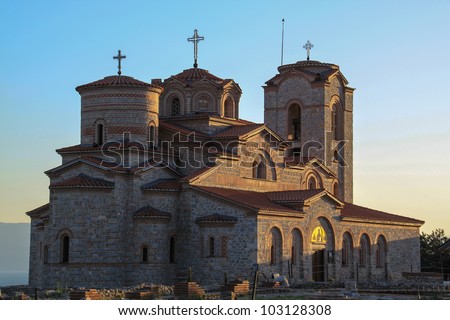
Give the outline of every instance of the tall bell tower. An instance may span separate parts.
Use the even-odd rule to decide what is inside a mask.
[[[273,130],[292,145],[290,152],[299,157],[316,157],[334,172],[339,182],[336,193],[339,198],[347,202],[353,202],[353,93],[354,89],[347,86],[348,82],[337,65],[310,60],[308,55],[308,60],[302,61],[292,64],[283,65],[278,68],[279,73],[268,81],[264,87],[264,109],[265,123]]]

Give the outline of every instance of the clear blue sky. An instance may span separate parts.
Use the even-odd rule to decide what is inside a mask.
[[[196,27],[205,40],[199,44],[199,66],[223,78],[234,78],[243,89],[240,117],[259,122],[263,122],[263,92],[261,86],[275,74],[280,61],[281,19],[285,17],[285,64],[305,59],[304,43],[309,40],[314,44],[311,59],[338,64],[352,86],[356,88],[354,106],[355,203],[374,208],[426,220],[423,230],[428,232],[441,226],[450,234],[450,89],[449,85],[450,69],[450,1],[232,1],[38,1],[2,0],[0,4],[0,104],[1,177],[0,184],[0,221],[8,222],[29,221],[24,212],[48,202],[48,179],[42,172],[61,163],[54,149],[79,143],[80,100],[75,87],[116,73],[116,62],[111,59],[119,48],[128,57],[123,63],[123,73],[146,82],[154,78],[166,78],[192,66],[192,45],[186,41]]]

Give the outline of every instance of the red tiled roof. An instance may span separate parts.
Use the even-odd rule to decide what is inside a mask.
[[[160,127],[162,127],[170,130],[174,132],[178,132],[186,135],[194,134],[197,136],[202,137],[206,136],[204,134],[198,131],[193,130],[177,124],[170,122],[164,121],[160,121],[159,123]]]
[[[154,208],[150,206],[147,206],[143,207],[138,210],[133,214],[134,218],[146,218],[161,219],[165,219],[169,220],[172,216],[171,213],[167,212]]]
[[[27,215],[31,217],[39,214],[49,209],[49,203],[48,203],[41,206],[30,211],[26,212]]]
[[[196,171],[191,174],[187,175],[181,179],[179,180],[182,182],[191,182],[195,180],[202,175],[211,169],[215,167],[215,164],[211,163],[207,164],[206,165],[206,166]]]
[[[80,174],[76,176],[57,183],[50,184],[50,189],[59,188],[80,188],[78,187],[87,188],[96,188],[103,189],[105,188],[110,189],[114,188],[114,182],[107,181],[102,179],[96,178],[91,177],[84,174]]]
[[[180,191],[182,185],[180,181],[176,179],[160,179],[153,182],[146,184],[142,186],[141,187],[142,190],[151,190],[170,191]]]
[[[212,74],[207,70],[199,68],[191,68],[185,70],[178,74],[171,77],[171,78],[175,78],[184,82],[193,82],[198,80],[205,79],[211,80],[215,82],[222,83],[224,80]]]
[[[269,200],[278,203],[298,203],[303,202],[308,199],[313,197],[324,192],[324,189],[312,189],[310,190],[298,190],[286,191],[268,192],[266,193]]]
[[[367,220],[378,220],[383,221],[403,223],[414,224],[419,224],[421,225],[425,222],[420,220],[392,214],[376,210],[371,209],[353,204],[349,203],[344,203],[344,207],[341,211],[341,217],[346,218],[355,218]]]
[[[199,190],[227,199],[245,206],[250,207],[257,210],[264,210],[278,212],[298,214],[302,212],[274,203],[270,201],[266,194],[258,192],[242,190],[229,189],[213,187],[195,186],[190,186]]]
[[[264,126],[264,124],[260,124],[254,123],[253,124],[243,125],[232,126],[225,129],[215,134],[213,137],[218,138],[239,138],[246,135],[255,130]]]
[[[81,92],[79,91],[88,88],[98,87],[111,86],[122,86],[145,87],[160,87],[153,84],[150,84],[133,78],[128,76],[121,76],[115,75],[117,76],[108,76],[102,79],[86,84],[76,87],[76,91]]]
[[[197,112],[197,113],[179,116],[167,117],[162,117],[166,123],[170,121],[170,122],[175,121],[189,120],[204,119],[214,119],[226,121],[231,122],[233,122],[237,124],[253,124],[254,122],[242,119],[229,118],[223,117],[205,112]]]
[[[228,224],[234,224],[239,220],[235,217],[226,215],[216,214],[206,216],[197,218],[195,221],[199,224],[219,223]]]

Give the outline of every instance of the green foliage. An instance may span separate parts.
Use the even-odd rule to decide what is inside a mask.
[[[450,264],[450,255],[447,253],[442,253],[438,251],[438,248],[444,244],[448,240],[443,229],[437,229],[428,234],[422,232],[420,236],[421,254],[421,261],[422,271],[427,272],[442,272],[442,267]]]

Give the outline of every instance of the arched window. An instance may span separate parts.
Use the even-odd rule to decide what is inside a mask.
[[[359,264],[362,268],[363,267],[368,265],[370,251],[369,253],[369,248],[370,244],[367,235],[364,234],[361,238],[360,240],[359,257]]]
[[[210,236],[209,239],[209,257],[215,257],[215,241],[214,237]]]
[[[301,138],[301,110],[300,105],[296,104],[292,104],[289,108],[288,121],[288,140],[300,140]]]
[[[262,157],[260,157],[259,160],[254,162],[253,165],[253,178],[258,179],[267,179],[267,168],[265,163],[265,159]]]
[[[175,236],[171,236],[170,238],[169,253],[169,262],[171,263],[175,263]]]
[[[98,123],[96,126],[96,136],[95,143],[100,146],[104,144],[104,125],[102,123]]]
[[[376,248],[376,266],[379,267],[384,267],[386,262],[386,241],[384,237],[383,236],[379,236],[377,241]]]
[[[148,263],[149,259],[148,261],[149,255],[148,248],[147,246],[143,246],[141,250],[142,258],[142,263]]]
[[[307,185],[309,190],[316,189],[317,189],[317,182],[315,177],[314,176],[310,176],[308,180]]]
[[[280,230],[278,228],[274,227],[273,229],[272,227],[270,234],[271,234],[270,251],[270,264],[273,265],[277,265],[281,262],[282,250],[282,238]]]
[[[180,116],[181,114],[181,108],[180,99],[177,97],[176,97],[171,100],[171,116]]]
[[[149,130],[149,141],[150,143],[154,143],[155,141],[155,127],[154,125],[150,125]]]
[[[68,235],[64,235],[61,239],[61,262],[64,263],[68,263],[69,261],[69,251],[70,239]]]
[[[349,266],[353,264],[353,241],[351,235],[347,232],[345,232],[343,236],[342,245],[342,266]]]
[[[235,117],[234,112],[234,105],[233,100],[229,97],[225,100],[224,107],[224,117],[230,118],[234,118]]]
[[[49,249],[47,245],[45,247],[44,245],[43,259],[43,263],[45,264],[49,263],[48,262]]]

